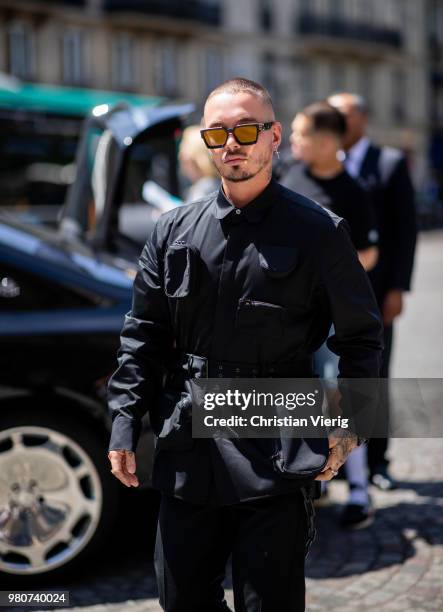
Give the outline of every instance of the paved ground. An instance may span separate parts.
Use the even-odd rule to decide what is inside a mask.
[[[354,532],[337,529],[336,520],[346,493],[344,482],[335,482],[331,488],[331,504],[318,510],[319,537],[309,556],[307,567],[308,612],[338,610],[345,612],[372,610],[408,612],[434,610],[443,611],[443,439],[411,440],[398,439],[393,441],[391,448],[393,474],[400,482],[399,490],[390,493],[372,492],[376,508],[376,521],[369,528]],[[152,548],[152,513],[147,510],[155,503],[151,496],[144,496],[128,507],[127,520],[120,523],[122,537],[119,542],[113,542],[95,565],[80,575],[48,582],[47,587],[70,589],[72,610],[87,612],[159,612],[152,566],[149,559]],[[415,279],[415,293],[408,298],[406,311],[399,324],[399,335],[394,358],[393,374],[398,377],[443,377],[443,232],[434,232],[420,238]],[[228,590],[228,598],[232,603],[232,593]]]

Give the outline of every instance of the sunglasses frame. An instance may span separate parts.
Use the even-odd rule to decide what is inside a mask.
[[[235,139],[237,143],[243,146],[249,146],[257,143],[260,132],[265,131],[270,129],[275,122],[271,120],[270,122],[258,123],[253,123],[239,124],[233,127],[234,128],[218,127],[208,128],[200,130],[201,136],[205,144],[208,149],[214,149],[221,148],[225,147],[229,137],[229,134],[232,134]],[[248,127],[253,126],[257,128],[257,135],[255,140],[246,143],[239,140],[235,134],[235,129],[242,127]],[[224,143],[219,145],[208,145],[205,139],[204,134],[216,130],[220,130],[224,131],[226,135],[226,139]]]

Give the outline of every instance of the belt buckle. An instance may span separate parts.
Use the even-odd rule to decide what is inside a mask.
[[[204,364],[203,369],[200,365],[197,369],[196,375],[193,376],[193,378],[208,378],[209,371],[208,360],[206,357],[201,357],[198,359],[203,360]],[[189,374],[191,374],[194,367],[195,355],[191,354],[188,354],[188,358],[187,365]]]

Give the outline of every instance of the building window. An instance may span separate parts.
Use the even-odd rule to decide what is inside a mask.
[[[374,14],[375,8],[372,2],[365,0],[357,0],[354,4],[354,15],[357,21],[366,24],[371,24],[374,19]],[[385,4],[384,12],[387,13],[387,7]]]
[[[159,44],[156,50],[155,67],[155,77],[156,93],[160,95],[172,97],[179,95],[180,89],[178,79],[179,72],[178,67],[178,50],[176,45],[173,41],[170,41]]]
[[[301,107],[305,107],[315,101],[316,97],[315,84],[315,64],[310,60],[302,60],[297,68],[297,88],[298,100]]]
[[[406,118],[406,108],[405,104],[407,95],[406,78],[404,71],[400,68],[394,68],[392,75],[392,116],[395,122],[403,122]]]
[[[440,127],[443,126],[443,87],[441,86],[435,88],[433,100],[434,103],[433,108],[432,120],[437,123]]]
[[[258,6],[259,14],[259,21],[260,27],[262,31],[267,32],[271,31],[273,27],[273,23],[272,8],[270,0],[259,0]]]
[[[358,92],[364,99],[368,109],[370,113],[373,106],[373,100],[372,96],[374,87],[373,86],[373,75],[372,66],[368,65],[361,67],[358,72]]]
[[[115,88],[124,90],[135,89],[137,85],[136,70],[136,53],[134,40],[128,34],[121,34],[112,42],[112,83]]]
[[[313,11],[312,8],[313,10],[312,4],[312,0],[300,0],[299,5],[299,13],[302,15],[310,15],[315,12],[315,6]]]
[[[346,67],[342,62],[335,61],[330,64],[330,92],[338,92],[342,91],[346,89]]]
[[[22,22],[15,22],[10,25],[9,32],[9,72],[15,76],[24,79],[32,79],[35,75],[35,60],[36,56],[35,43],[35,37],[30,25]]]
[[[66,32],[63,37],[63,79],[64,83],[72,85],[83,85],[87,80],[86,69],[85,46],[86,42],[84,32],[74,29]]]
[[[272,99],[275,101],[278,99],[278,87],[276,71],[277,66],[275,56],[270,53],[266,53],[263,55],[262,66],[262,82],[264,86],[268,91]]]
[[[206,95],[223,82],[224,69],[222,53],[220,48],[215,46],[211,46],[203,50],[203,94]]]
[[[343,0],[330,0],[329,5],[329,9],[331,18],[334,19],[340,20],[345,16],[344,5]]]

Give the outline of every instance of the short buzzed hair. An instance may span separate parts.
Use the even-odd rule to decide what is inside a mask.
[[[331,133],[340,138],[343,138],[347,129],[346,119],[344,114],[325,101],[324,101],[311,104],[300,111],[300,114],[310,119],[312,123],[312,129],[315,131],[321,131]]]
[[[228,93],[233,94],[245,92],[259,97],[263,102],[271,111],[274,118],[274,109],[271,97],[267,89],[255,81],[241,77],[236,77],[226,81],[219,85],[209,93],[205,104],[214,96],[223,93]]]

